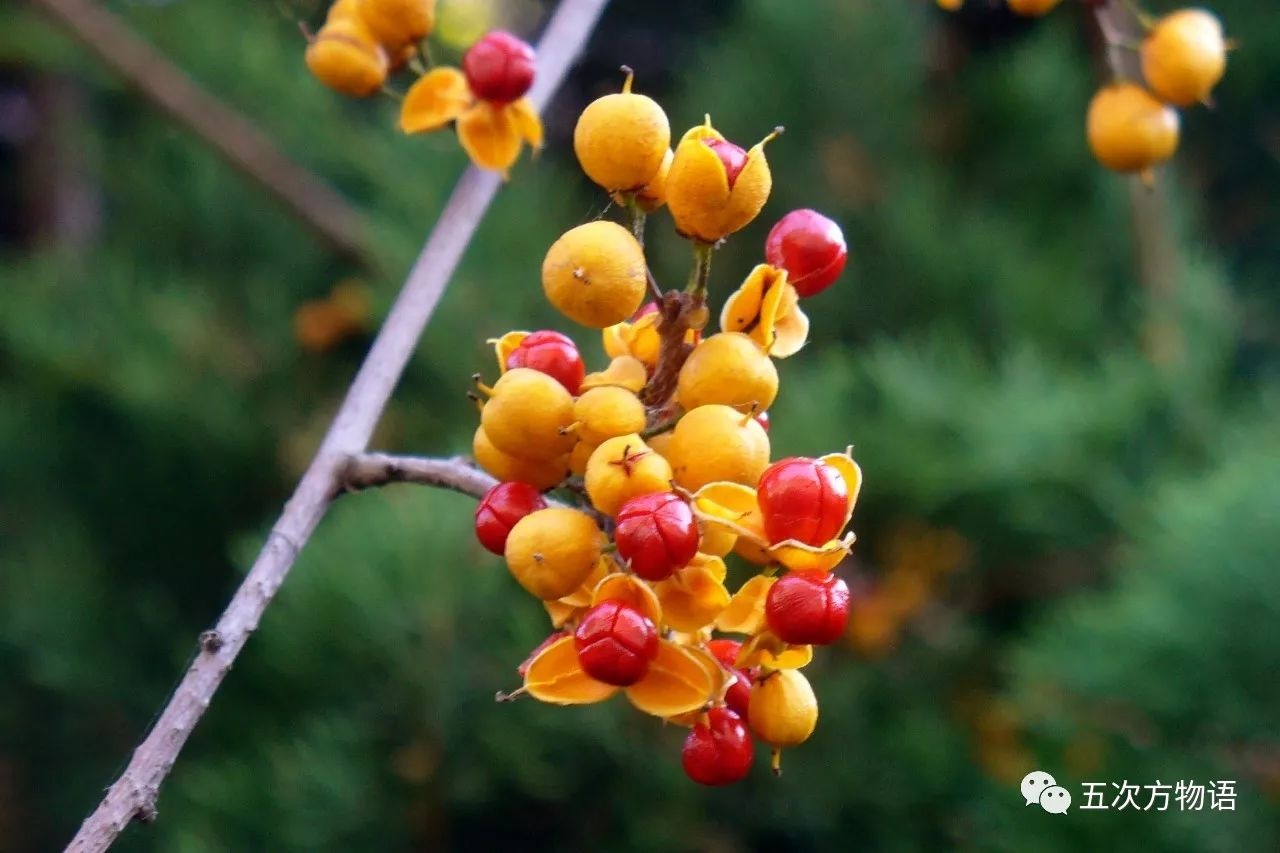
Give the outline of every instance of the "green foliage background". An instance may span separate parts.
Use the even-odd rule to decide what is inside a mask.
[[[728,137],[749,144],[779,123],[789,129],[768,151],[777,184],[767,213],[716,256],[712,287],[722,297],[758,258],[768,225],[791,207],[817,206],[843,223],[853,251],[845,279],[811,302],[812,344],[780,367],[784,387],[773,413],[775,454],[816,453],[853,443],[867,480],[857,517],[857,576],[873,591],[892,574],[904,531],[951,531],[968,557],[880,645],[851,643],[820,652],[812,670],[823,722],[777,781],[762,770],[733,790],[699,790],[679,770],[680,733],[615,704],[575,710],[491,701],[546,630],[542,611],[472,539],[469,499],[405,486],[342,499],[324,522],[177,765],[153,827],[130,829],[118,849],[167,851],[496,849],[589,850],[1033,849],[1273,850],[1280,846],[1280,410],[1279,221],[1280,21],[1264,3],[1214,0],[1240,45],[1212,109],[1185,114],[1183,151],[1161,175],[1174,304],[1156,319],[1182,338],[1174,356],[1152,358],[1126,183],[1093,164],[1082,141],[1083,111],[1101,70],[1083,9],[1071,1],[1042,22],[1019,22],[975,0],[956,18],[914,0],[649,4],[617,0],[578,74],[549,113],[550,150],[520,165],[488,217],[401,385],[376,443],[385,449],[432,454],[466,451],[475,416],[463,397],[471,372],[491,369],[485,338],[515,327],[572,330],[598,364],[599,343],[551,313],[537,285],[541,255],[557,234],[605,207],[578,173],[567,140],[580,105],[618,83],[612,67],[628,61],[682,130],[710,111]],[[9,247],[0,268],[0,849],[47,850],[63,844],[122,764],[247,566],[360,360],[367,336],[316,356],[294,342],[293,311],[352,273],[276,206],[24,7],[0,9],[0,61],[75,82],[82,108],[65,131],[103,198],[102,229],[87,247]],[[452,139],[398,136],[391,102],[349,103],[321,89],[303,69],[293,6],[185,1],[109,4],[202,83],[261,122],[291,155],[326,177],[374,217],[380,274],[367,278],[381,315],[464,162]],[[1235,812],[1044,812],[1022,806],[1016,781],[1033,768],[1067,781],[1237,780]],[[660,216],[649,227],[658,277],[679,282],[688,252]]]

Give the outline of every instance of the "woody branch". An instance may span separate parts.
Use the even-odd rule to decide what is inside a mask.
[[[214,628],[202,634],[199,649],[182,680],[124,770],[66,848],[77,853],[99,853],[108,849],[133,820],[154,821],[159,789],[233,663],[260,620],[333,498],[340,493],[353,456],[361,455],[403,371],[456,266],[501,183],[497,175],[471,168],[459,180],[343,401],[321,445],[271,531],[259,555]],[[539,76],[528,96],[540,110],[546,104],[586,41],[608,0],[564,0],[553,15],[537,48],[542,58]]]

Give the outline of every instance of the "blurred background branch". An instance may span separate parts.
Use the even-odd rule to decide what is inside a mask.
[[[1144,294],[1146,316],[1142,328],[1143,348],[1152,363],[1163,368],[1174,368],[1182,361],[1184,344],[1179,315],[1177,284],[1179,274],[1177,252],[1170,229],[1166,186],[1171,170],[1166,166],[1149,184],[1137,176],[1127,178],[1130,214],[1132,219],[1136,269]],[[1142,81],[1141,63],[1137,48],[1145,32],[1144,23],[1127,4],[1118,0],[1108,0],[1095,7],[1094,13],[1106,47],[1105,54],[1111,75],[1116,79]]]
[[[218,153],[230,165],[259,184],[336,252],[361,265],[370,266],[368,239],[369,225],[364,215],[323,180],[288,157],[260,126],[203,88],[101,4],[83,0],[29,0],[127,81],[134,89]]]

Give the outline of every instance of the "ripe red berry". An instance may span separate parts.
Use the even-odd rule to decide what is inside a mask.
[[[684,499],[671,492],[659,492],[629,499],[618,511],[615,539],[619,556],[628,561],[633,573],[646,580],[657,581],[667,578],[675,571],[689,564],[697,552],[699,537],[697,526],[689,505]]]
[[[682,750],[682,765],[687,775],[694,781],[704,785],[715,786],[731,784],[744,778],[750,770],[754,756],[752,739],[740,715],[726,708],[713,708],[708,713],[707,723],[698,723],[687,737]]]
[[[844,479],[836,469],[822,461],[804,457],[791,457],[772,464],[763,473],[757,485],[757,495],[766,535],[773,543],[792,539],[811,545],[820,546],[839,536],[848,509],[848,489]]]
[[[766,623],[771,631],[786,643],[826,645],[834,642],[842,636],[847,625],[850,605],[850,594],[847,584],[833,573],[823,572],[791,572],[781,577],[771,588],[766,598],[765,609]]]
[[[749,675],[736,667],[735,662],[741,647],[741,642],[725,638],[718,638],[708,642],[708,649],[733,675],[733,682],[725,693],[725,704],[745,720],[748,714],[751,694],[751,679]]]
[[[469,87],[478,99],[502,104],[517,100],[529,90],[534,78],[536,62],[534,49],[527,43],[506,31],[492,31],[471,46],[463,57],[462,65]]]
[[[726,638],[711,639],[707,644],[708,649],[724,666],[732,668],[736,666],[736,660],[741,648],[741,641]]]
[[[475,512],[475,530],[477,538],[486,549],[497,555],[504,555],[506,541],[512,527],[525,516],[537,510],[546,508],[546,502],[534,487],[526,483],[513,481],[501,483],[491,488],[480,501]]]
[[[827,288],[839,277],[847,262],[847,246],[840,228],[834,221],[815,211],[808,209],[797,209],[787,214],[773,226],[766,240],[765,254],[768,264],[787,270],[788,280],[802,297],[812,296]]]
[[[734,680],[725,693],[725,702],[728,707],[744,719],[748,718],[752,689],[750,678],[740,670],[734,669]]]
[[[747,152],[739,146],[726,140],[707,139],[703,141],[719,158],[725,167],[728,181],[729,188],[733,187],[739,174],[745,166],[747,159]]]
[[[771,425],[771,418],[768,412],[761,412],[755,416],[755,419],[767,433],[770,431]]]
[[[585,374],[585,365],[576,344],[569,337],[554,331],[544,330],[531,333],[507,356],[506,366],[508,370],[523,367],[539,371],[557,380],[572,396],[577,396]]]
[[[622,602],[610,600],[596,605],[584,615],[575,633],[575,647],[583,670],[594,679],[614,686],[628,686],[637,682],[647,673],[651,661],[656,657],[659,646],[658,634],[654,623],[636,609]]]

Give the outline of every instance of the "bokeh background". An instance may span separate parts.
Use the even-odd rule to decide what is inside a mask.
[[[767,212],[716,256],[711,289],[722,298],[760,257],[767,227],[791,207],[817,206],[844,224],[852,259],[840,284],[811,301],[812,344],[780,367],[783,385],[772,419],[776,454],[814,454],[853,443],[865,474],[855,559],[839,570],[860,590],[849,635],[811,666],[823,717],[812,741],[788,754],[781,780],[764,771],[731,790],[703,790],[682,777],[682,734],[618,703],[578,709],[492,702],[546,630],[543,611],[472,538],[470,498],[405,485],[342,499],[323,523],[162,790],[157,824],[128,831],[120,851],[527,850],[1276,850],[1280,841],[1280,19],[1269,3],[1213,0],[1239,45],[1213,108],[1184,115],[1184,145],[1151,196],[1093,164],[1083,143],[1083,110],[1104,72],[1096,30],[1077,1],[1031,23],[982,0],[951,17],[924,0],[615,2],[548,116],[549,150],[519,164],[473,243],[378,432],[377,448],[434,455],[466,451],[476,416],[464,396],[472,372],[494,370],[484,339],[515,327],[571,330],[597,365],[600,342],[551,312],[537,286],[541,255],[561,230],[601,214],[605,201],[579,174],[568,143],[576,114],[591,97],[617,88],[622,62],[665,104],[677,133],[709,112],[729,138],[748,145],[780,123],[789,129],[768,151],[777,183]],[[320,436],[464,160],[452,138],[399,136],[390,99],[355,104],[323,89],[306,74],[297,24],[323,15],[315,2],[114,1],[103,4],[367,213],[376,227],[367,258],[345,260],[26,5],[8,0],[0,14],[0,849],[59,849],[119,770],[243,573]],[[1236,811],[1048,813],[1022,805],[1017,782],[1030,769],[1046,769],[1078,794],[1080,782],[1236,781]],[[495,24],[535,34],[546,8],[530,0],[442,0],[444,58]],[[661,281],[683,281],[689,254],[662,215],[650,221],[651,260]]]

